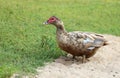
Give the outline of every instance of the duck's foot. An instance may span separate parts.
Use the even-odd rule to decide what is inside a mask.
[[[76,57],[74,56],[72,57],[67,57],[66,56],[65,61],[75,61],[76,59]]]
[[[79,62],[80,60],[80,58],[78,58],[75,56],[70,56],[72,57],[67,57],[66,56],[65,61],[72,61]],[[82,59],[82,63],[85,63],[90,60],[88,58],[87,59],[85,54],[84,56],[83,54]]]
[[[69,58],[65,58],[65,61],[71,61],[73,59]]]

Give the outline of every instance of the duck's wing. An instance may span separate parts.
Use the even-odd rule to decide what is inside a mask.
[[[76,41],[76,45],[80,45],[78,46],[80,47],[84,50],[88,50],[87,49],[91,50],[97,47],[100,47],[104,45],[105,43],[106,42],[107,42],[103,36],[99,34],[89,33],[85,32],[81,32],[77,31],[75,32],[71,32],[67,34],[69,34],[69,38],[70,37],[74,40]],[[78,44],[83,44],[81,45]]]

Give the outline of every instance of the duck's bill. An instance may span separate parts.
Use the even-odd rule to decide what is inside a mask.
[[[47,20],[46,22],[42,23],[44,24],[48,24]]]

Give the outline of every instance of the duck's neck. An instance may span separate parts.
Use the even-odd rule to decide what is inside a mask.
[[[67,33],[64,27],[64,25],[57,25],[56,28],[57,28],[56,33],[58,34]]]
[[[57,30],[58,31],[65,31],[64,25],[58,25],[56,26]]]

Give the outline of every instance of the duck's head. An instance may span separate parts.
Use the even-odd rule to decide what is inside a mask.
[[[45,22],[42,24],[52,24],[56,26],[63,25],[63,22],[58,18],[54,16],[51,17]]]

